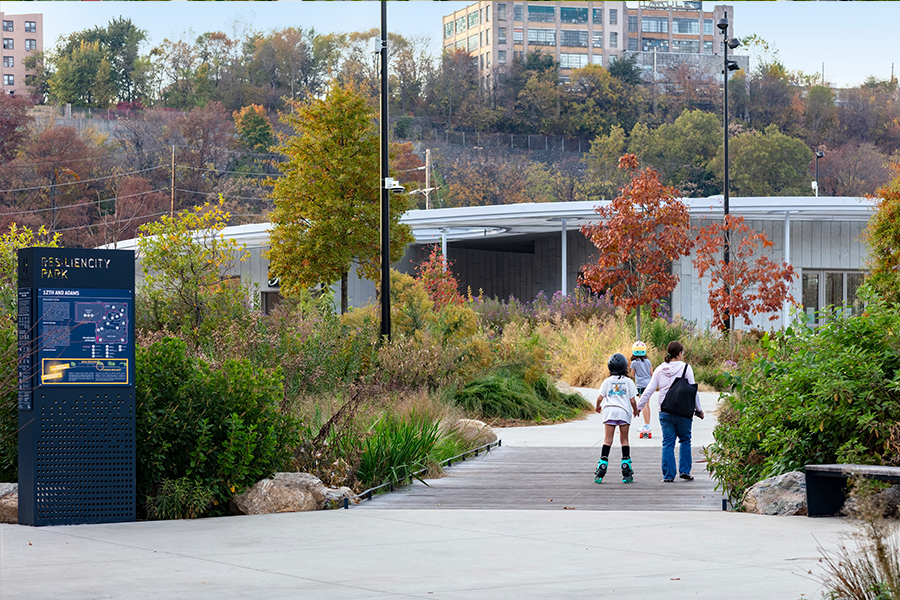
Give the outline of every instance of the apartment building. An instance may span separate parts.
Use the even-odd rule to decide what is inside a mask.
[[[26,14],[10,15],[0,11],[0,21],[2,21],[2,70],[2,92],[11,95],[28,95],[26,79],[29,75],[23,62],[30,53],[43,51],[43,33],[42,14]]]
[[[696,65],[710,74],[721,77],[722,36],[715,24],[727,14],[730,24],[728,36],[733,37],[734,10],[732,6],[718,5],[711,11],[704,11],[700,1],[643,1],[630,8],[625,2],[601,2],[569,0],[552,2],[543,1],[521,2],[480,1],[444,17],[442,37],[444,50],[465,50],[470,54],[484,77],[489,78],[493,70],[534,51],[552,53],[560,65],[562,78],[566,80],[571,70],[593,64],[608,67],[625,54],[637,55],[638,63],[648,74],[657,76],[664,67],[686,62]],[[749,66],[747,57],[735,57],[742,69]]]

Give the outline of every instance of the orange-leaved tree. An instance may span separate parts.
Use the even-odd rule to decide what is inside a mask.
[[[696,239],[696,253],[693,263],[701,277],[710,277],[708,301],[713,313],[712,325],[721,331],[728,329],[732,319],[743,318],[745,325],[753,324],[749,315],[773,313],[769,320],[778,319],[778,312],[791,297],[790,283],[795,276],[793,268],[785,263],[780,265],[766,255],[765,251],[774,245],[765,235],[749,227],[741,216],[727,215],[724,221],[712,223],[700,229]],[[725,263],[723,249],[726,230],[729,238],[729,262]]]
[[[900,303],[900,162],[892,165],[894,172],[894,178],[876,191],[876,211],[870,219],[866,229],[865,238],[869,248],[869,266],[872,272],[867,279],[871,286],[883,297],[891,303]]]
[[[458,290],[458,282],[450,270],[450,262],[441,252],[440,246],[436,244],[432,248],[429,257],[418,266],[419,275],[418,279],[422,282],[430,298],[434,303],[435,309],[440,309],[448,305],[461,305],[465,302]]]
[[[637,337],[640,338],[640,307],[649,305],[654,316],[658,311],[662,300],[672,292],[678,282],[678,277],[671,272],[671,263],[690,252],[692,244],[688,206],[680,200],[678,189],[661,184],[657,171],[647,168],[640,170],[637,157],[633,154],[626,154],[619,159],[619,168],[629,171],[631,179],[609,205],[596,207],[595,211],[604,221],[582,227],[582,231],[598,249],[598,261],[584,266],[580,282],[587,285],[596,293],[605,293],[615,305],[628,311],[637,310]]]

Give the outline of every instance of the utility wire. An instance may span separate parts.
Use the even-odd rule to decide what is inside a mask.
[[[0,216],[10,216],[30,214],[84,206],[88,206],[105,202],[114,201],[120,199],[127,198],[169,190],[169,188],[161,188],[145,192],[144,192],[109,198],[83,203],[60,206],[53,208],[34,209],[34,210],[0,213]]]
[[[176,165],[177,168],[218,173],[224,173],[248,175],[254,175],[264,177],[281,177],[285,175],[281,173],[277,174],[257,173],[248,173],[240,171],[219,170],[188,166],[189,165]]]
[[[113,156],[117,154],[137,154],[146,153],[168,148],[156,147],[141,151],[124,151],[120,153],[114,153],[106,154],[101,156],[78,159],[51,161],[13,165],[7,165],[12,168],[25,168],[44,165],[65,163],[84,162],[82,161],[97,160]]]
[[[73,227],[53,230],[52,233],[62,232],[97,227],[101,227],[109,223],[97,223]],[[168,210],[164,212],[156,213],[148,215],[144,215],[116,221],[112,223],[125,223],[137,220],[150,218],[168,214]]]
[[[50,185],[33,187],[4,190],[0,190],[0,193],[4,193],[39,190],[43,189],[81,184],[105,180],[113,178],[145,172],[168,167],[164,166],[157,166],[145,169],[117,174],[109,176],[85,180],[76,181],[72,182],[60,183]]]
[[[217,196],[221,193],[211,192],[208,193],[178,188],[175,188],[175,191],[183,192],[201,195],[210,196]],[[272,200],[271,198],[251,197],[245,197],[235,196],[224,194],[220,194],[226,198],[240,199],[253,200]]]

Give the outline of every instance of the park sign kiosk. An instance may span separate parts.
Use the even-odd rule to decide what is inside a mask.
[[[21,249],[18,253],[18,483],[18,523],[37,526],[52,525],[135,521],[135,449],[134,252],[129,250],[95,250],[40,247]]]

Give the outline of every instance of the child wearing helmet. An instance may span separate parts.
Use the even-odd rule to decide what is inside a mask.
[[[595,474],[595,483],[601,483],[608,469],[609,455],[612,446],[616,428],[618,427],[622,456],[621,470],[624,484],[633,482],[633,473],[628,436],[632,415],[637,416],[638,412],[636,403],[637,389],[633,381],[627,376],[628,362],[624,355],[617,353],[610,357],[608,361],[609,377],[603,381],[600,388],[597,409],[604,423],[605,435],[600,459]]]
[[[632,345],[632,351],[630,375],[635,381],[639,397],[652,379],[653,365],[646,355],[647,351],[646,345],[642,341],[638,340]],[[652,435],[650,423],[651,417],[649,405],[646,405],[641,412],[643,418],[644,424],[639,433],[639,439],[646,437],[650,439]]]

